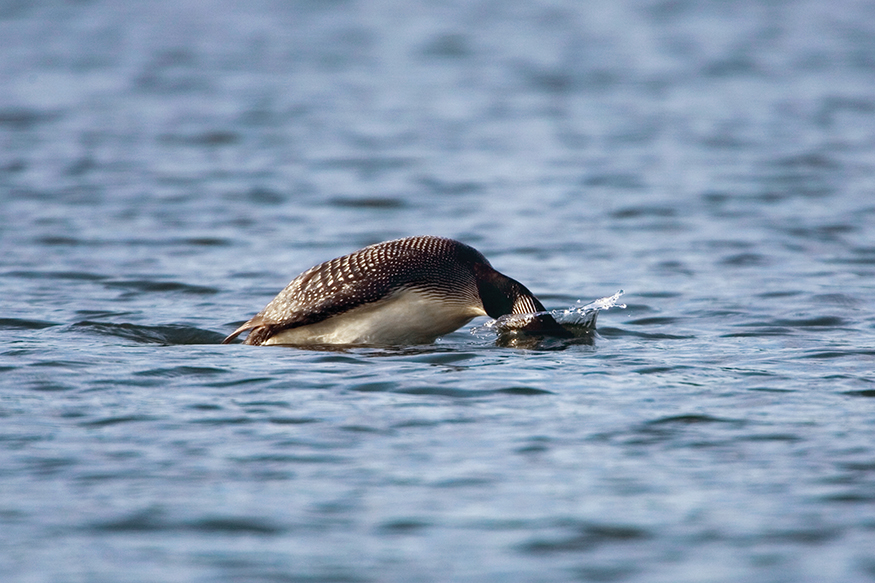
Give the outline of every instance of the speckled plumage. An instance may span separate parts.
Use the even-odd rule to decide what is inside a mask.
[[[260,312],[224,340],[225,344],[244,331],[250,330],[246,344],[284,343],[289,344],[398,344],[431,342],[438,336],[451,332],[479,315],[499,316],[510,313],[526,313],[543,311],[544,307],[524,286],[494,270],[484,256],[470,246],[450,239],[420,235],[368,246],[351,254],[322,263],[300,274]]]

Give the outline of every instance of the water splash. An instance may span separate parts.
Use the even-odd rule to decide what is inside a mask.
[[[618,303],[619,298],[624,294],[624,290],[620,290],[611,296],[600,298],[583,305],[580,300],[573,306],[563,309],[527,314],[511,314],[502,316],[471,329],[472,334],[479,335],[495,334],[502,335],[517,332],[525,332],[540,316],[551,315],[563,328],[575,335],[587,334],[595,331],[597,318],[599,312],[613,308],[625,309],[627,305]],[[536,335],[538,330],[532,329]]]
[[[596,325],[596,320],[599,312],[613,308],[626,309],[626,304],[618,304],[619,297],[624,294],[624,290],[619,290],[611,296],[597,299],[582,306],[579,299],[575,305],[564,310],[553,310],[551,313],[560,324],[569,326],[594,329]]]

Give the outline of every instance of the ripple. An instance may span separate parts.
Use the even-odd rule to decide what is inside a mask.
[[[206,386],[217,388],[240,386],[255,384],[261,384],[275,381],[276,379],[272,377],[246,377],[230,380],[211,382],[205,383]]]
[[[363,425],[359,424],[354,424],[352,425],[346,425],[340,426],[341,431],[364,434],[370,434],[387,435],[392,433],[383,428]]]
[[[329,203],[335,206],[349,208],[382,209],[380,210],[399,209],[403,208],[408,205],[403,199],[386,197],[363,197],[359,198],[343,197],[337,197],[330,200]]]
[[[662,333],[649,333],[634,331],[611,327],[598,328],[599,335],[607,337],[622,337],[626,336],[654,340],[683,340],[697,338],[692,335],[682,335]]]
[[[771,441],[784,442],[795,442],[800,441],[803,439],[800,435],[785,433],[767,433],[765,434],[757,434],[739,437],[740,441],[761,442],[767,442]]]
[[[870,505],[875,502],[875,494],[870,491],[849,491],[820,497],[820,500],[830,503],[855,504],[863,504]]]
[[[176,292],[199,295],[211,295],[220,292],[217,288],[187,284],[178,282],[167,282],[148,280],[120,280],[106,282],[104,285],[109,288],[123,289],[138,292],[150,293],[159,292]]]
[[[71,457],[28,457],[23,460],[28,469],[43,477],[63,473],[69,468],[79,464],[79,459]]]
[[[794,297],[798,296],[803,295],[804,292],[799,290],[781,290],[779,291],[773,291],[757,293],[754,297],[761,298],[771,299],[772,298],[781,298]]]
[[[403,394],[414,395],[437,396],[461,398],[466,398],[481,397],[490,393],[486,391],[473,390],[449,387],[412,387],[408,388],[397,389],[392,392]]]
[[[461,59],[469,56],[473,53],[469,41],[465,35],[456,33],[448,33],[437,36],[426,43],[421,50],[421,54],[426,57],[442,58],[447,59]]]
[[[212,130],[199,133],[183,134],[173,134],[169,133],[159,136],[159,140],[168,144],[172,144],[199,147],[211,147],[231,145],[237,143],[241,138],[240,134],[234,131],[220,130]]]
[[[128,415],[124,416],[114,416],[81,423],[80,425],[84,427],[103,427],[124,424],[133,422],[152,421],[158,418],[146,415],[145,415]]]
[[[457,181],[452,181],[444,180],[429,176],[423,176],[418,181],[420,185],[435,194],[442,195],[464,195],[478,192],[483,189],[483,185],[477,182]]]
[[[604,524],[585,524],[578,527],[571,533],[565,536],[549,537],[540,537],[523,544],[521,548],[524,552],[538,554],[588,551],[605,544],[633,543],[652,538],[652,533],[645,529],[632,526]]]
[[[190,522],[184,525],[186,529],[210,533],[235,534],[259,534],[263,535],[278,534],[286,530],[265,519],[244,517],[211,517]]]
[[[92,523],[88,525],[85,529],[98,532],[142,532],[165,531],[194,531],[204,533],[215,533],[235,535],[270,535],[282,533],[285,529],[278,526],[270,521],[261,518],[228,516],[212,516],[186,521],[172,521],[164,519],[163,513],[154,511],[143,511],[119,519]]]
[[[23,329],[28,330],[34,330],[43,329],[59,325],[58,323],[39,320],[34,320],[10,318],[0,318],[0,329],[13,330],[19,330]]]
[[[423,520],[411,519],[397,519],[384,522],[378,526],[378,530],[390,534],[409,534],[421,531],[432,526],[432,523]]]
[[[399,385],[395,382],[387,381],[380,381],[378,382],[371,382],[354,385],[350,387],[351,390],[359,392],[392,392],[396,390]]]
[[[843,533],[841,529],[827,528],[800,528],[768,532],[756,538],[762,541],[775,542],[782,542],[799,543],[808,545],[825,543],[839,538]]]
[[[77,387],[62,383],[58,381],[35,380],[28,384],[28,388],[35,391],[48,392],[60,392],[71,391]]]
[[[88,525],[87,529],[99,532],[143,532],[168,529],[168,525],[160,519],[162,515],[153,511],[142,511],[119,519],[93,523]]]
[[[627,431],[617,431],[597,434],[592,437],[598,441],[604,440],[611,441],[615,440],[626,445],[647,445],[661,443],[684,437],[703,435],[708,431],[707,426],[718,426],[722,425],[735,429],[746,426],[748,422],[741,420],[717,417],[705,414],[682,414],[661,417],[645,422],[631,428]],[[697,442],[694,447],[712,445],[717,442]]]
[[[684,425],[710,423],[722,423],[743,424],[743,421],[716,417],[708,415],[696,414],[686,414],[682,415],[668,416],[649,421],[645,425],[653,426],[671,424],[682,424]]]
[[[2,274],[3,276],[16,277],[26,279],[48,279],[71,280],[98,281],[108,279],[104,275],[87,272],[75,271],[44,271],[21,270],[17,271],[12,271]]]
[[[449,387],[430,386],[414,387],[400,387],[396,382],[373,382],[356,385],[351,390],[362,392],[386,392],[413,395],[437,396],[461,398],[473,398],[499,394],[525,396],[553,394],[552,392],[544,389],[524,386],[514,386],[495,389],[465,389]]]
[[[791,319],[779,319],[774,321],[774,325],[781,326],[808,328],[806,327],[838,327],[843,326],[847,323],[844,319],[837,316],[818,316],[818,317]]]
[[[754,330],[742,332],[738,332],[721,335],[724,338],[734,338],[757,337],[780,336],[785,336],[790,335],[794,332],[789,328],[787,328],[768,326],[767,326]]]
[[[314,167],[318,168],[348,170],[352,170],[357,171],[362,177],[371,178],[389,172],[403,169],[412,166],[417,160],[411,157],[392,157],[362,156],[360,157],[352,156],[343,158],[332,158],[314,162]]]
[[[200,411],[216,411],[224,409],[222,406],[214,403],[197,403],[186,406],[188,408]]]
[[[59,113],[42,111],[30,108],[17,107],[0,109],[0,127],[4,126],[10,129],[17,130],[28,130],[33,128],[38,125],[56,120],[61,117]]]
[[[127,323],[110,323],[85,320],[74,324],[70,328],[75,331],[122,338],[144,344],[179,345],[210,344],[220,344],[225,335],[214,332],[184,325],[147,326]]]
[[[228,373],[229,371],[223,369],[211,367],[177,366],[178,367],[160,368],[151,369],[132,373],[137,376],[172,377],[205,376],[209,376]]]
[[[719,264],[732,267],[752,267],[765,266],[770,264],[771,260],[764,255],[756,253],[741,253],[737,254],[731,255],[720,260]]]
[[[210,247],[224,247],[233,245],[232,241],[226,238],[210,237],[192,237],[178,240],[179,243],[187,245]]]
[[[462,488],[486,486],[492,485],[501,482],[499,478],[491,476],[463,476],[436,481],[430,485],[436,488]]]
[[[436,352],[418,355],[409,359],[413,361],[434,364],[443,364],[448,365],[473,359],[478,355],[472,353],[458,351],[460,352]]]
[[[823,360],[847,357],[869,356],[867,357],[875,356],[875,351],[857,350],[852,350],[839,351],[820,351],[808,353],[801,356],[798,358],[807,359],[825,359]]]
[[[229,425],[243,425],[252,423],[256,421],[255,419],[243,416],[239,416],[235,417],[216,417],[193,419],[189,422],[199,424],[220,426]]]
[[[35,242],[41,245],[52,246],[70,246],[89,245],[94,244],[93,242],[81,239],[66,236],[52,235],[53,236],[36,237]]]
[[[823,152],[808,152],[784,157],[773,161],[776,166],[801,169],[840,169],[840,164]]]
[[[555,394],[551,391],[532,387],[525,387],[521,386],[519,387],[511,387],[496,389],[490,392],[494,393],[516,395],[536,395]]]
[[[271,423],[281,425],[297,425],[315,423],[321,422],[321,419],[310,417],[271,417],[267,419]]]
[[[665,218],[674,217],[678,214],[677,208],[670,206],[663,206],[642,205],[623,208],[611,213],[612,218],[624,220],[622,219],[650,218],[659,217]],[[623,188],[629,188],[628,184],[620,183]]]
[[[673,324],[684,320],[684,318],[672,317],[648,317],[646,318],[641,318],[634,320],[628,321],[629,324],[638,325],[662,325]]]
[[[842,308],[852,308],[865,305],[865,300],[848,294],[840,293],[831,293],[829,294],[818,294],[811,297],[811,300],[820,304],[828,304],[838,306]]]
[[[864,390],[860,390],[848,391],[841,393],[848,396],[857,397],[871,398],[875,398],[875,390],[868,389]]]
[[[636,369],[633,369],[632,373],[633,372],[637,374],[654,374],[667,373],[689,367],[677,366],[654,366],[652,367],[648,367]]]
[[[736,324],[735,326],[741,328],[752,328],[748,331],[723,334],[723,337],[746,337],[769,336],[781,336],[793,334],[796,329],[817,328],[841,328],[849,325],[846,319],[836,316],[824,315],[805,318],[780,318]]]

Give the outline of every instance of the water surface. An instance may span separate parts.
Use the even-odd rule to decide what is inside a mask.
[[[150,2],[6,2],[0,9],[0,470],[0,575],[4,581],[413,581],[848,582],[875,580],[875,315],[872,304],[875,268],[875,11],[862,2],[699,3],[628,1],[598,7],[572,2]],[[627,309],[604,312],[592,343],[554,343],[534,349],[501,347],[469,326],[428,346],[327,351],[217,344],[303,270],[367,244],[411,234],[450,235],[476,247],[501,271],[523,282],[554,310],[626,290]]]

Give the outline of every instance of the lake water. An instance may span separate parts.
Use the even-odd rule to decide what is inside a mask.
[[[34,2],[10,0],[0,6],[0,578],[5,582],[734,582],[856,582],[875,578],[875,6],[850,0],[757,2],[279,1]],[[480,249],[497,269],[524,283],[553,310],[624,291],[627,308],[603,311],[593,343],[557,342],[534,348],[499,347],[477,321],[429,346],[333,351],[217,344],[304,269],[374,242],[415,234],[449,235]]]

